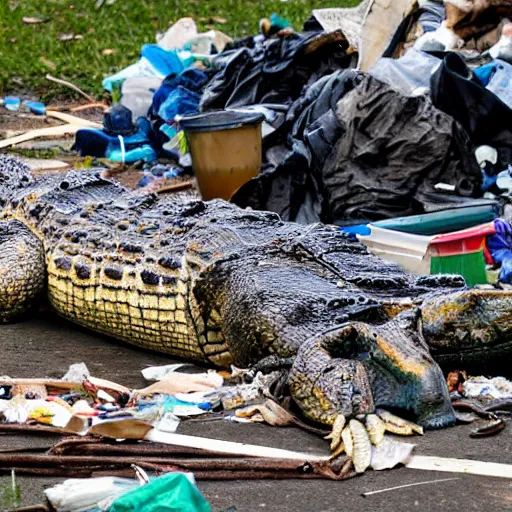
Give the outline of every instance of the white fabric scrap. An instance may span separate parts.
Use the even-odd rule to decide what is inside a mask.
[[[370,467],[376,471],[394,468],[397,464],[405,464],[409,459],[416,445],[414,444],[398,441],[386,435],[378,446],[372,446],[372,457]]]

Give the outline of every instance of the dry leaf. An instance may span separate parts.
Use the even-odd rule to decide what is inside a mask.
[[[40,57],[40,62],[46,66],[48,68],[53,71],[57,68],[57,66],[56,64],[45,57]]]
[[[22,19],[24,24],[38,24],[46,22],[47,20],[41,18],[33,17],[23,17]]]
[[[222,17],[215,16],[211,18],[212,22],[220,24],[226,24],[228,20]]]
[[[106,56],[111,55],[117,51],[114,49],[105,49],[102,51],[102,55]]]
[[[80,40],[84,39],[84,36],[80,34],[78,34],[74,36],[75,41],[76,40]]]

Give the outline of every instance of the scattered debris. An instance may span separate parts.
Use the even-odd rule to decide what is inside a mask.
[[[361,493],[362,497],[367,497],[375,494],[379,494],[385,492],[421,485],[425,485],[429,484],[445,482],[450,481],[458,480],[461,478],[456,477],[454,478],[440,479],[421,482],[417,482],[388,488],[375,491]]]
[[[0,141],[1,149],[39,138],[75,134],[75,150],[91,164],[109,160],[100,172],[72,175],[71,189],[82,195],[61,202],[83,213],[76,224],[63,214],[57,221],[71,228],[69,245],[59,259],[45,247],[54,241],[34,219],[29,226],[46,244],[40,255],[56,278],[72,270],[81,279],[91,279],[91,269],[74,256],[85,254],[87,220],[101,205],[110,224],[91,224],[101,235],[86,247],[99,248],[99,239],[115,238],[116,255],[95,257],[104,279],[125,283],[126,273],[100,262],[145,257],[149,269],[135,274],[142,287],[169,289],[154,304],[151,296],[131,314],[157,326],[166,350],[223,366],[281,352],[296,356],[289,373],[279,365],[266,375],[255,371],[183,373],[179,364],[143,370],[144,377],[157,382],[137,391],[91,376],[85,364],[73,365],[63,379],[0,379],[0,431],[61,434],[68,437],[47,450],[3,450],[0,454],[0,471],[15,473],[99,478],[65,482],[45,492],[58,511],[100,505],[113,512],[147,505],[146,511],[157,510],[160,500],[186,502],[189,511],[211,510],[193,480],[252,478],[324,478],[340,480],[365,472],[403,465],[409,468],[512,478],[510,465],[413,455],[414,444],[400,442],[386,434],[423,435],[423,427],[373,406],[373,379],[390,379],[393,386],[409,387],[408,374],[414,375],[416,399],[436,403],[440,413],[433,424],[488,420],[470,434],[472,438],[493,436],[505,429],[512,402],[512,383],[501,377],[469,377],[463,370],[451,372],[445,382],[428,349],[487,343],[493,347],[509,336],[510,293],[488,284],[490,267],[497,272],[500,288],[512,280],[512,227],[506,215],[512,189],[511,26],[492,2],[415,5],[409,0],[366,0],[353,9],[316,9],[301,33],[276,14],[261,19],[258,34],[235,41],[217,30],[199,34],[193,18],[183,18],[141,50],[140,60],[103,81],[115,104],[100,102],[70,82],[47,74],[46,79],[77,91],[89,103],[56,109],[11,95],[1,101],[9,115],[37,114],[66,124],[35,129]],[[248,130],[239,116],[254,119],[254,139],[241,142],[240,154],[254,148],[256,165],[223,197],[246,211],[226,203],[169,203],[151,192],[174,193],[195,188],[194,173],[203,199],[211,198],[202,186],[197,154],[212,165],[214,142],[196,150],[193,135],[212,131],[196,120],[215,117],[237,118],[237,123],[216,125],[217,131]],[[180,434],[179,423],[191,417],[298,427],[331,440],[331,456]],[[9,179],[0,181],[7,193],[0,203],[22,223],[24,210],[38,220],[37,183],[26,198],[20,191],[33,177],[23,171],[14,206],[9,183],[18,176],[16,162],[9,161]],[[218,169],[236,169],[225,153],[239,155],[235,143],[219,144],[219,168],[207,170],[207,180],[220,182]],[[120,334],[118,323],[106,322],[99,330],[148,347],[141,330]],[[154,232],[161,247],[168,246],[171,231],[176,254],[169,250],[159,259],[143,252]],[[401,364],[405,378],[377,374],[368,361],[383,359],[391,366]],[[133,192],[126,193],[114,180],[129,167],[140,173]],[[54,184],[48,175],[40,197],[58,197],[71,186],[67,179]],[[330,434],[302,419],[285,406],[291,395],[307,417],[333,428]],[[462,274],[415,277],[367,252],[360,240],[375,253],[420,274]],[[103,124],[62,112],[102,109]],[[358,391],[358,404],[340,402],[339,384]],[[257,263],[246,282],[243,251],[249,246]],[[363,496],[456,479],[448,478],[365,492]],[[54,161],[30,164],[39,171],[65,168],[69,163]],[[302,326],[307,313],[321,307],[325,320]],[[281,292],[290,294],[294,314],[277,306]],[[272,211],[299,223],[291,227],[270,214],[250,210]],[[63,43],[84,38],[81,34],[61,33],[56,38]],[[343,234],[335,228],[298,226],[318,222],[342,225]],[[85,315],[77,305],[72,318],[88,326]],[[337,347],[340,339],[351,339],[349,354]],[[243,348],[244,337],[257,339],[261,346]],[[58,65],[42,55],[40,62],[53,72]],[[202,21],[224,25],[228,20],[214,15]],[[24,16],[25,24],[40,24],[50,20]],[[388,407],[412,409],[399,398]],[[304,288],[288,286],[301,273]],[[114,201],[97,206],[103,191]],[[97,0],[96,10],[116,0]],[[111,56],[117,49],[104,48],[100,55]],[[277,288],[266,294],[266,278]],[[258,297],[251,295],[254,282],[258,283]],[[453,307],[460,313],[454,329]],[[488,286],[469,291],[464,285]],[[208,281],[214,270],[223,276]],[[323,335],[303,340],[316,330]],[[188,315],[194,315],[191,335]]]
[[[472,432],[469,437],[475,438],[492,436],[497,434],[505,428],[506,424],[503,419],[498,419],[491,422],[484,426],[474,430]]]
[[[46,18],[32,17],[24,16],[22,19],[23,23],[28,24],[39,24],[48,22],[50,20]]]

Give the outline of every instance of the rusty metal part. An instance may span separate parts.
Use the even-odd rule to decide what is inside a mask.
[[[131,465],[135,464],[143,468],[161,472],[178,471],[193,471],[197,479],[221,480],[238,479],[256,479],[321,478],[337,480],[345,479],[353,476],[350,467],[345,463],[339,472],[337,467],[328,462],[320,462],[316,463],[276,459],[225,459],[190,459],[151,457],[66,456],[39,455],[0,455],[0,472],[5,472],[13,470],[20,474],[63,476],[90,476],[99,472],[112,474],[129,469],[133,475]]]
[[[181,456],[221,457],[225,455],[207,450],[148,442],[114,442],[105,440],[101,441],[96,438],[79,438],[67,438],[57,443],[48,450],[47,455],[114,455],[119,457],[126,456],[141,456],[145,457],[170,455]],[[229,458],[239,458],[245,456],[237,455],[233,455]]]
[[[11,508],[10,512],[50,512],[50,507],[49,509],[46,505],[40,504],[37,505],[29,506],[12,509]]]
[[[456,409],[464,410],[473,412],[479,416],[485,419],[491,419],[495,420],[496,416],[491,412],[486,410],[482,405],[477,402],[470,400],[460,399],[452,402],[452,406]]]
[[[32,453],[46,453],[52,447],[46,446],[41,446],[37,447],[32,447],[14,448],[0,449],[0,456],[1,454]]]
[[[505,421],[503,419],[499,419],[492,422],[480,428],[476,429],[471,432],[470,437],[474,438],[483,437],[487,437],[495,435],[502,431],[506,425]]]
[[[54,427],[38,424],[12,424],[0,423],[0,434],[22,433],[29,434],[39,434],[43,435],[54,434],[62,436],[67,436],[71,435],[64,430],[60,428]]]

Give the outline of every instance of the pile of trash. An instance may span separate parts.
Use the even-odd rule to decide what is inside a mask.
[[[143,369],[142,373],[145,379],[156,382],[143,389],[132,390],[116,383],[92,377],[84,363],[72,364],[62,379],[11,379],[7,377],[0,378],[0,418],[4,423],[25,425],[30,424],[47,425],[54,428],[73,429],[79,434],[85,434],[90,428],[123,417],[145,422],[164,432],[175,432],[181,419],[217,411],[224,411],[226,421],[250,422],[249,417],[255,414],[244,411],[244,407],[265,401],[271,385],[281,374],[275,373],[265,376],[258,372],[250,384],[244,382],[245,371],[234,370],[232,374],[210,370],[205,373],[184,373],[178,370],[187,365],[183,363]],[[251,421],[265,421],[259,413]]]
[[[118,512],[125,510],[151,512],[159,510],[176,510],[205,511],[211,509],[194,485],[196,480],[320,478],[342,480],[356,475],[349,456],[308,453],[175,433],[180,423],[198,415],[202,422],[214,419],[243,423],[258,422],[282,427],[295,426],[324,437],[329,432],[301,421],[272,396],[283,384],[286,371],[276,371],[266,375],[233,368],[231,372],[184,373],[182,364],[146,368],[142,371],[144,378],[156,381],[144,389],[132,390],[116,383],[91,376],[85,363],[71,365],[63,379],[28,379],[0,378],[0,432],[10,434],[58,434],[60,440],[43,453],[35,453],[29,448],[0,453],[0,473],[15,468],[16,474],[62,476],[71,478],[45,491],[46,497],[58,512],[70,512],[82,510]],[[398,441],[383,433],[381,442],[372,448],[370,467],[375,470],[389,469],[410,459],[415,445]]]
[[[364,0],[356,9],[315,9],[300,33],[293,30],[286,21],[275,15],[261,22],[259,34],[234,41],[216,30],[201,34],[191,18],[181,19],[153,44],[142,47],[140,61],[104,80],[103,85],[118,101],[104,116],[103,127],[85,127],[76,131],[75,148],[80,154],[134,164],[141,162],[153,170],[159,160],[168,167],[157,175],[145,171],[138,187],[192,174],[192,159],[180,121],[183,115],[229,110],[263,113],[263,161],[259,175],[241,186],[230,199],[239,206],[276,212],[284,219],[304,223],[323,222],[347,226],[476,205],[498,205],[502,221],[486,253],[488,265],[501,266],[500,281],[511,283],[511,249],[509,235],[512,206],[512,150],[510,77],[512,68],[511,7],[507,1],[462,3],[455,0],[403,0],[390,5],[380,0]],[[379,23],[384,16],[390,23]]]

